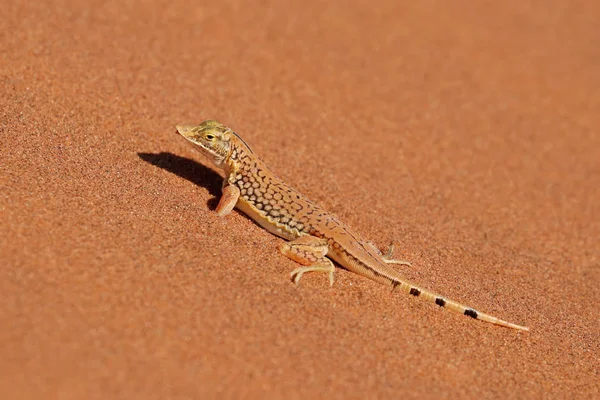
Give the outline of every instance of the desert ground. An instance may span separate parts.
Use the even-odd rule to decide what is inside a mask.
[[[70,0],[33,2],[7,0],[0,9],[0,393],[2,399],[367,398],[493,399],[600,398],[600,55],[600,2],[493,1],[264,1],[260,2],[164,0],[115,2]],[[237,211],[222,219],[214,213],[223,175],[175,134],[175,124],[196,123],[213,118],[233,128],[278,175],[382,249],[393,242],[397,257],[413,263],[397,268],[409,281],[531,330],[521,332],[475,321],[338,268],[332,288],[323,274],[308,274],[295,286],[289,277],[296,264],[276,251],[280,240]]]

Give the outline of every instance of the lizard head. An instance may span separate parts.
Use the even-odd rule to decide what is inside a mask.
[[[217,166],[222,168],[225,161],[229,156],[231,152],[231,138],[234,134],[231,129],[214,120],[207,120],[196,126],[192,125],[177,125],[176,128],[178,133],[190,142],[206,156]]]

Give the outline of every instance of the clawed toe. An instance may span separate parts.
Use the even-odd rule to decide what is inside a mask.
[[[290,275],[294,283],[298,284],[300,280],[304,273],[309,272],[323,272],[328,273],[329,277],[330,286],[333,286],[334,280],[334,272],[335,268],[332,263],[331,265],[316,266],[302,267],[297,268],[292,271]]]

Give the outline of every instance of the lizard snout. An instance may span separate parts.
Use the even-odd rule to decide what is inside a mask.
[[[190,132],[192,130],[193,126],[191,125],[177,125],[176,128],[176,133],[184,136],[188,136],[186,134]]]

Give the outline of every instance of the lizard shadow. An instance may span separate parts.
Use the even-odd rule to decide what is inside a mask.
[[[210,168],[203,165],[191,159],[179,156],[168,152],[153,153],[137,152],[139,158],[148,163],[168,171],[189,181],[196,185],[205,187],[213,197],[206,204],[212,209],[216,208],[218,202],[217,198],[221,196],[221,183],[223,179],[220,175]]]

